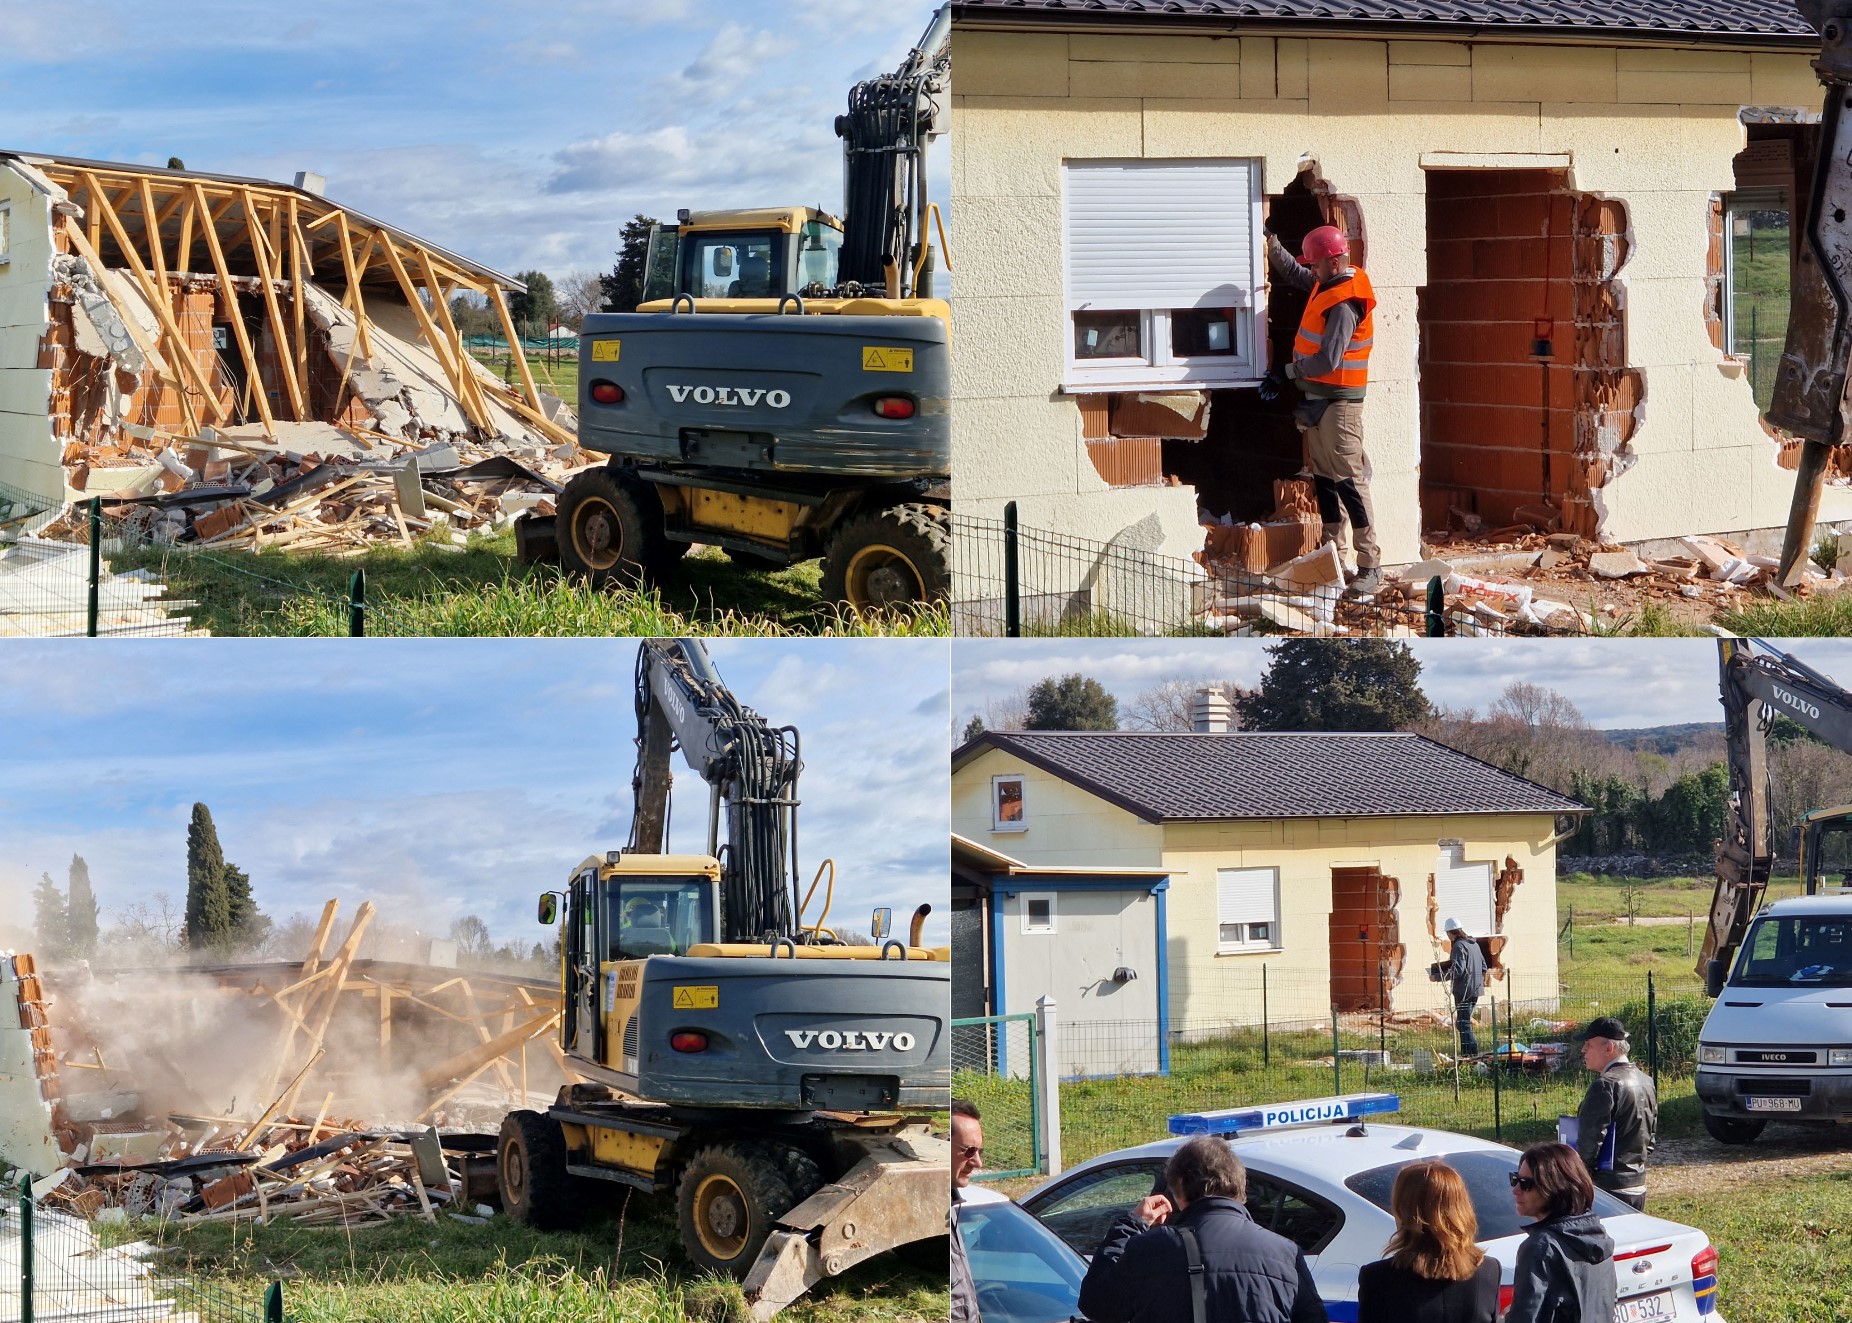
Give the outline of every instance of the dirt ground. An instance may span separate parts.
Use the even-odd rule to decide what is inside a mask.
[[[1748,1145],[1725,1145],[1705,1135],[1659,1143],[1650,1157],[1648,1172],[1649,1198],[1654,1195],[1714,1193],[1720,1186],[1763,1184],[1797,1176],[1852,1169],[1852,1127],[1824,1127],[1771,1125],[1757,1141]]]

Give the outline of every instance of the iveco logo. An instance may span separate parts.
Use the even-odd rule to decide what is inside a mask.
[[[1820,709],[1815,705],[1775,684],[1773,691],[1777,699],[1783,704],[1799,712],[1815,719],[1820,717]]]
[[[1764,1052],[1758,1055],[1760,1060],[1766,1062],[1774,1062],[1778,1063],[1787,1061],[1789,1056],[1785,1053],[1777,1052]]]
[[[906,1032],[893,1033],[880,1031],[786,1030],[785,1035],[799,1050],[814,1046],[823,1050],[838,1051],[882,1050],[889,1048],[900,1051],[910,1051],[915,1045],[915,1036]]]
[[[698,404],[713,404],[744,407],[754,407],[762,403],[771,408],[782,409],[790,406],[791,396],[787,391],[748,388],[676,385],[671,384],[666,387],[675,403],[692,401]]]

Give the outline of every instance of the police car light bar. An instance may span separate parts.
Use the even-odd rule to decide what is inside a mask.
[[[1233,1134],[1323,1122],[1360,1119],[1370,1115],[1400,1111],[1399,1096],[1389,1093],[1364,1093],[1216,1111],[1171,1116],[1167,1125],[1173,1135]]]

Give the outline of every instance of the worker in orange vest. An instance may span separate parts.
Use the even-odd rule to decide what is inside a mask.
[[[1268,230],[1269,266],[1276,283],[1310,294],[1289,362],[1270,369],[1259,390],[1262,400],[1278,399],[1287,380],[1296,383],[1304,398],[1293,413],[1304,437],[1322,522],[1324,542],[1338,542],[1348,517],[1357,570],[1348,592],[1359,595],[1374,593],[1384,582],[1368,486],[1369,465],[1363,449],[1362,414],[1374,333],[1373,313],[1377,300],[1366,272],[1348,263],[1348,241],[1336,227],[1326,225],[1310,230],[1302,245],[1303,264]]]

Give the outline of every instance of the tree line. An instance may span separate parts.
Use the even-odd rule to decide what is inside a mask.
[[[1527,682],[1513,682],[1484,710],[1435,706],[1419,686],[1420,663],[1406,644],[1391,640],[1288,639],[1268,649],[1269,663],[1256,687],[1230,681],[1167,679],[1145,689],[1123,704],[1096,679],[1078,673],[1049,677],[991,702],[967,720],[961,735],[967,741],[986,730],[1095,730],[1190,731],[1193,699],[1204,688],[1218,689],[1231,705],[1233,730],[1403,732],[1421,734],[1586,804],[1593,811],[1579,818],[1560,848],[1565,855],[1646,854],[1710,854],[1726,828],[1728,782],[1721,725],[1686,734],[1667,749],[1646,741],[1618,740],[1590,726],[1573,702],[1557,691]],[[1801,815],[1813,808],[1842,801],[1852,773],[1852,757],[1815,740],[1786,718],[1777,718],[1769,734],[1769,774],[1774,823],[1783,856],[1793,858]]]
[[[519,334],[525,338],[545,337],[557,326],[577,333],[587,315],[597,312],[633,312],[642,301],[649,237],[657,219],[640,213],[623,225],[613,267],[604,273],[575,268],[556,279],[538,268],[520,272],[515,276],[527,289],[508,295],[509,314]],[[466,291],[452,296],[449,309],[460,334],[467,338],[502,338],[504,331],[498,314],[483,296]]]

